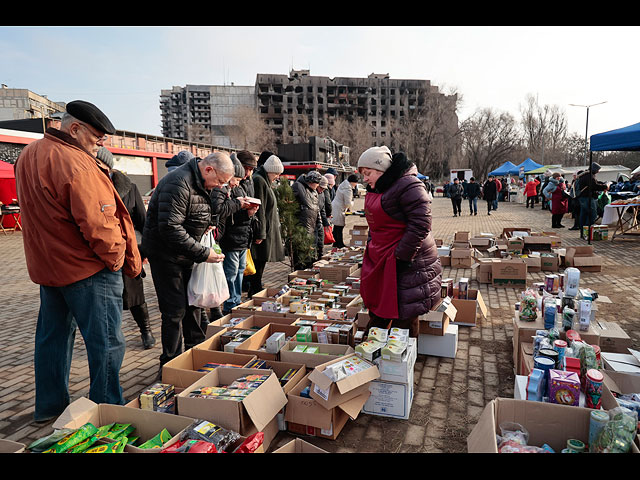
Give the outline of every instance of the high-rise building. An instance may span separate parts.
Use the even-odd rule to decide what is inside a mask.
[[[457,95],[445,95],[428,80],[393,79],[387,74],[371,74],[365,78],[311,76],[309,70],[291,70],[289,75],[275,74],[257,74],[254,87],[218,86],[197,86],[189,85],[162,91],[161,103],[163,134],[170,137],[187,139],[189,127],[193,131],[211,132],[212,143],[230,146],[229,141],[224,135],[224,128],[234,124],[234,108],[240,105],[254,106],[266,124],[273,130],[280,142],[294,143],[309,135],[322,135],[335,119],[342,117],[349,121],[360,119],[370,128],[372,145],[384,144],[395,120],[407,118],[429,104],[437,103],[444,114],[439,117],[443,127],[455,131],[458,120],[456,112]],[[203,139],[191,136],[190,140],[199,141]]]
[[[184,87],[175,86],[170,90],[161,90],[160,105],[162,120],[162,132],[164,136],[168,137],[200,142],[205,142],[215,145],[226,147],[231,146],[226,129],[238,123],[235,119],[240,106],[255,108],[254,86],[241,86],[227,85],[221,86],[199,85],[188,85]]]

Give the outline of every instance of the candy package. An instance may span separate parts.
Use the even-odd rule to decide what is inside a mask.
[[[522,321],[534,321],[537,319],[538,311],[538,301],[539,297],[535,290],[531,289],[526,289],[521,295],[519,313],[519,319]]]
[[[246,439],[233,453],[254,453],[262,444],[264,440],[264,432],[257,432]]]
[[[95,434],[98,430],[92,423],[87,423],[82,426],[68,435],[62,438],[42,453],[62,453],[70,449],[81,442]]]
[[[45,451],[64,438],[72,434],[76,429],[65,428],[56,430],[48,436],[38,439],[34,441],[28,445],[27,449],[34,453],[39,453]]]
[[[600,431],[595,440],[589,447],[590,453],[627,453],[630,449],[637,432],[638,422],[638,413],[623,407],[616,407],[609,411],[609,420]]]
[[[148,449],[161,448],[167,441],[171,439],[172,435],[166,429],[162,429],[159,433],[139,446],[139,448],[144,449]]]
[[[172,445],[163,449],[160,453],[219,453],[213,443],[199,440],[186,439],[188,440],[179,441]]]
[[[241,435],[238,433],[224,428],[205,420],[198,419],[183,431],[179,439],[180,441],[189,440],[202,440],[214,444],[218,452],[226,452],[228,448],[240,439]]]

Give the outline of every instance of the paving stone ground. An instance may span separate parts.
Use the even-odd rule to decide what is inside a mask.
[[[496,288],[477,282],[471,269],[453,269],[445,266],[443,276],[453,278],[470,277],[472,288],[480,289],[489,309],[488,318],[475,327],[459,327],[459,343],[456,359],[419,355],[415,366],[414,399],[409,420],[399,420],[364,414],[347,424],[335,441],[308,436],[304,439],[328,451],[344,453],[395,452],[426,453],[466,453],[466,439],[486,404],[496,397],[512,397],[514,381],[512,354],[512,308],[520,292],[515,289]],[[34,404],[33,357],[35,328],[39,305],[39,289],[29,279],[26,269],[21,232],[0,235],[0,383],[0,438],[27,444],[52,432],[51,424],[35,425],[32,420]],[[599,317],[618,322],[633,339],[634,348],[640,348],[640,237],[593,243],[596,253],[604,257],[602,273],[583,273],[581,284],[609,297],[614,303],[600,306]],[[462,216],[454,219],[449,199],[436,197],[433,203],[433,234],[449,243],[456,231],[501,233],[504,227],[529,227],[535,230],[550,230],[551,217],[549,212],[515,203],[501,203],[498,210],[487,216],[485,202],[480,202],[478,216],[469,216],[465,201]],[[123,313],[123,326],[127,349],[121,373],[121,382],[127,399],[133,398],[153,382],[159,364],[160,344],[147,351],[142,348],[137,328],[128,311]],[[81,335],[77,335],[69,384],[72,400],[88,395],[89,381],[86,353]],[[145,280],[145,288],[154,335],[160,339],[160,315],[150,275]],[[266,286],[279,286],[286,282],[287,263],[268,264],[264,277]],[[576,231],[557,229],[565,246],[586,244]],[[295,436],[281,431],[271,446],[275,449]],[[544,273],[529,273],[528,284],[544,280]],[[351,225],[364,219],[351,215],[345,234]],[[568,228],[573,222],[567,214],[563,222]],[[360,198],[355,206],[361,208],[364,200]]]

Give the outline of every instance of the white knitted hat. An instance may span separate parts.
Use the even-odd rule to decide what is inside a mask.
[[[279,158],[275,155],[271,155],[265,162],[263,165],[264,170],[268,173],[274,173],[281,174],[284,172],[284,168]]]
[[[369,168],[385,172],[391,164],[392,158],[391,152],[387,146],[381,146],[379,147],[372,147],[363,152],[359,158],[357,166],[359,168]]]

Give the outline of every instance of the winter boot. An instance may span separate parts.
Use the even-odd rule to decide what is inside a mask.
[[[152,334],[149,318],[147,304],[145,303],[139,305],[130,307],[130,311],[140,330],[143,345],[145,349],[150,349],[155,345],[156,341]]]

